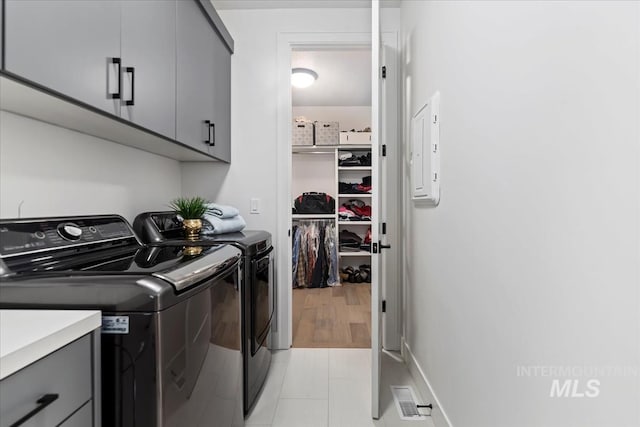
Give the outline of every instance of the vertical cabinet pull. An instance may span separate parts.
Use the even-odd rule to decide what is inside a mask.
[[[207,137],[208,138],[204,141],[206,145],[211,145],[211,130],[210,132],[211,126],[211,121],[209,120],[205,120],[204,123],[206,128],[205,130]]]
[[[121,97],[122,78],[121,75],[121,59],[113,57],[109,60],[107,64],[108,69],[107,70],[107,76],[111,75],[110,68],[111,70],[111,65],[115,65],[117,68],[116,77],[117,75],[117,90],[114,94],[110,92],[110,85],[111,81],[110,78],[108,84],[109,86],[107,90],[109,99],[120,99]]]
[[[209,120],[205,120],[204,123],[206,127],[205,132],[206,130],[207,138],[204,142],[208,145],[211,146],[215,146],[215,123]]]
[[[48,406],[56,400],[58,399],[59,395],[57,394],[46,394],[36,401],[37,406],[31,411],[17,421],[10,425],[9,427],[16,427],[20,426],[26,422]]]
[[[215,123],[211,122],[210,123],[209,127],[210,139],[210,144],[211,146],[215,146]]]
[[[131,78],[131,89],[130,100],[125,101],[125,105],[129,106],[133,106],[134,105],[135,97],[135,83],[134,85],[135,77],[135,68],[133,67],[125,67],[125,73],[126,73],[130,74]]]

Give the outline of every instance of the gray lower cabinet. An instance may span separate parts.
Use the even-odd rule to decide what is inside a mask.
[[[70,417],[61,424],[60,427],[83,427],[92,426],[93,422],[92,417],[92,409],[91,402],[88,402]]]
[[[178,140],[195,148],[207,147],[208,153],[223,161],[230,162],[230,90],[231,54],[222,40],[213,30],[207,18],[202,12],[198,0],[194,1],[178,1],[176,26],[177,44],[177,102],[176,131]]]
[[[82,337],[0,381],[0,427],[8,427],[23,419],[23,427],[56,426],[61,425],[72,427],[81,426],[86,427],[99,426],[100,402],[96,385],[100,383],[98,378],[100,367],[95,364],[92,356],[96,350],[93,346],[99,339],[93,333]]]
[[[120,117],[172,139],[176,139],[175,126],[176,98],[176,47],[175,30],[176,6],[174,1],[124,0],[122,4],[122,46],[121,50],[123,87],[123,100]]]
[[[117,69],[109,63],[110,59],[120,57],[120,3],[116,1],[96,0],[77,1],[45,0],[5,0],[5,70],[50,89],[112,114],[119,115],[120,100],[110,98],[107,92],[118,89],[107,85],[107,75],[111,74],[112,84],[117,80]]]

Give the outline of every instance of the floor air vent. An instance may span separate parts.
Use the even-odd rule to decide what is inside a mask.
[[[416,396],[411,386],[390,386],[399,416],[403,420],[423,420],[427,418],[427,416],[419,412],[417,407]]]

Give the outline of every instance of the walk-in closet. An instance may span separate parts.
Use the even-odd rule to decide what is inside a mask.
[[[343,49],[292,51],[292,73],[301,72],[312,84],[306,87],[292,87],[292,165],[291,169],[292,219],[292,347],[367,348],[371,347],[371,311],[372,187],[371,118],[371,51],[367,49]]]

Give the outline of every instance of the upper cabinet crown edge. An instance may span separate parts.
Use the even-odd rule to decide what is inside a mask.
[[[232,55],[234,52],[234,41],[231,35],[227,29],[219,15],[213,6],[210,0],[198,0],[201,6],[208,16],[214,29],[222,39],[227,48]]]

